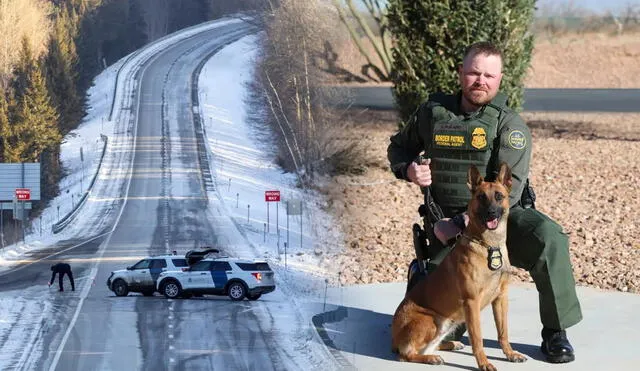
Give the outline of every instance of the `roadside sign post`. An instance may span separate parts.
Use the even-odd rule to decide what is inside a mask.
[[[7,210],[13,214],[16,236],[18,238],[20,232],[16,221],[21,220],[23,241],[25,232],[25,221],[28,221],[28,210],[32,209],[31,201],[40,201],[41,173],[41,163],[0,163],[0,247],[5,248],[4,233],[4,210]]]
[[[265,191],[265,201],[267,204],[267,232],[269,232],[269,203],[272,202],[280,202],[280,191],[278,190],[274,190],[272,191]],[[276,230],[278,227],[278,208],[276,203],[277,210],[276,208]]]
[[[25,202],[31,201],[31,190],[28,188],[15,188],[14,209],[14,220],[21,220],[21,233],[22,241],[24,241],[25,235],[25,221],[27,220],[25,210]]]
[[[302,225],[302,204],[301,200],[296,199],[292,200],[288,200],[286,204],[287,210],[287,244],[289,241],[289,215],[300,215],[300,237],[301,243],[300,247],[302,247],[303,238],[302,233],[303,228]]]
[[[30,189],[26,188],[16,188],[15,191],[15,199],[18,201],[30,201],[31,199],[31,193]]]

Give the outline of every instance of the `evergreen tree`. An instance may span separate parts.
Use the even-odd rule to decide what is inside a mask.
[[[129,0],[129,5],[126,26],[122,29],[123,33],[119,38],[127,45],[126,54],[134,51],[145,45],[148,41],[147,30],[147,24],[142,13],[142,10],[138,0]]]
[[[49,43],[49,51],[46,58],[47,80],[53,106],[56,107],[60,115],[58,127],[62,133],[67,133],[71,130],[76,127],[83,114],[82,102],[77,91],[76,76],[75,70],[77,62],[77,56],[72,34],[73,30],[69,23],[70,19],[67,9],[59,9],[54,26],[54,30]]]
[[[29,79],[30,85],[19,103],[14,125],[16,129],[16,133],[21,139],[18,145],[22,150],[20,156],[22,162],[38,162],[40,154],[46,149],[54,148],[60,144],[62,137],[58,129],[57,124],[58,115],[50,102],[46,86],[45,81],[39,68],[34,68]]]
[[[33,70],[35,67],[33,52],[30,45],[29,40],[25,35],[21,40],[21,48],[19,61],[13,72],[13,80],[11,84],[14,96],[18,102],[24,94],[25,94],[29,84],[28,78],[32,75]]]
[[[23,39],[20,63],[15,69],[13,82],[16,104],[11,115],[11,121],[10,128],[11,134],[7,139],[11,157],[9,162],[37,162],[41,153],[46,149],[58,146],[61,141],[61,135],[57,126],[58,114],[51,104],[45,81],[40,68],[33,58],[27,38]]]
[[[10,134],[9,129],[9,125],[8,106],[6,98],[4,93],[0,88],[0,163],[6,162],[5,159],[5,151],[7,140]]]
[[[169,23],[169,32],[174,32],[181,29],[207,21],[209,19],[209,15],[211,11],[210,5],[208,1],[200,0],[172,0]]]
[[[389,28],[395,39],[393,68],[394,94],[402,119],[406,120],[427,97],[431,93],[439,91],[451,93],[458,89],[457,69],[467,46],[477,41],[491,41],[503,51],[503,69],[504,73],[501,89],[509,98],[509,105],[518,110],[522,104],[523,89],[522,84],[529,66],[533,44],[533,36],[528,32],[533,19],[536,0],[389,0],[388,10]]]

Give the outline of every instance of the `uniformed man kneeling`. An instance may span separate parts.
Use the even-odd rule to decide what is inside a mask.
[[[471,45],[466,51],[459,72],[460,91],[455,95],[432,94],[400,131],[392,137],[388,150],[390,165],[396,177],[415,183],[428,192],[442,209],[444,216],[452,219],[451,223],[439,225],[435,232],[444,242],[465,227],[464,213],[468,204],[467,172],[470,165],[475,165],[488,180],[495,179],[500,162],[506,162],[512,170],[513,178],[507,236],[507,246],[511,263],[530,272],[539,293],[540,317],[543,326],[541,350],[553,364],[574,361],[574,352],[564,330],[582,320],[581,308],[577,297],[570,259],[568,237],[557,223],[531,206],[523,204],[523,192],[529,191],[527,185],[532,148],[532,138],[528,127],[519,115],[508,107],[506,95],[498,92],[502,76],[502,53],[490,43],[482,42]],[[436,263],[442,260],[441,256],[431,260]],[[425,160],[416,160],[421,153]]]

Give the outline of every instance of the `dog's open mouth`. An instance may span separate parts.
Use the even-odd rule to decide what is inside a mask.
[[[498,227],[499,221],[499,219],[497,218],[493,218],[486,221],[486,227],[490,230],[494,230]]]

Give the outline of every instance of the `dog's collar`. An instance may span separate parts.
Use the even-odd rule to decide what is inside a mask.
[[[460,233],[459,237],[464,237],[470,241],[478,243],[484,247],[488,249],[488,267],[492,270],[496,270],[500,269],[503,265],[503,261],[501,252],[499,247],[492,246],[479,239],[469,236],[464,233]]]
[[[477,243],[483,246],[489,250],[492,249],[499,249],[499,247],[492,246],[488,244],[482,240],[474,237],[468,236],[467,234],[463,233],[459,234],[459,237],[463,237],[469,240]]]

